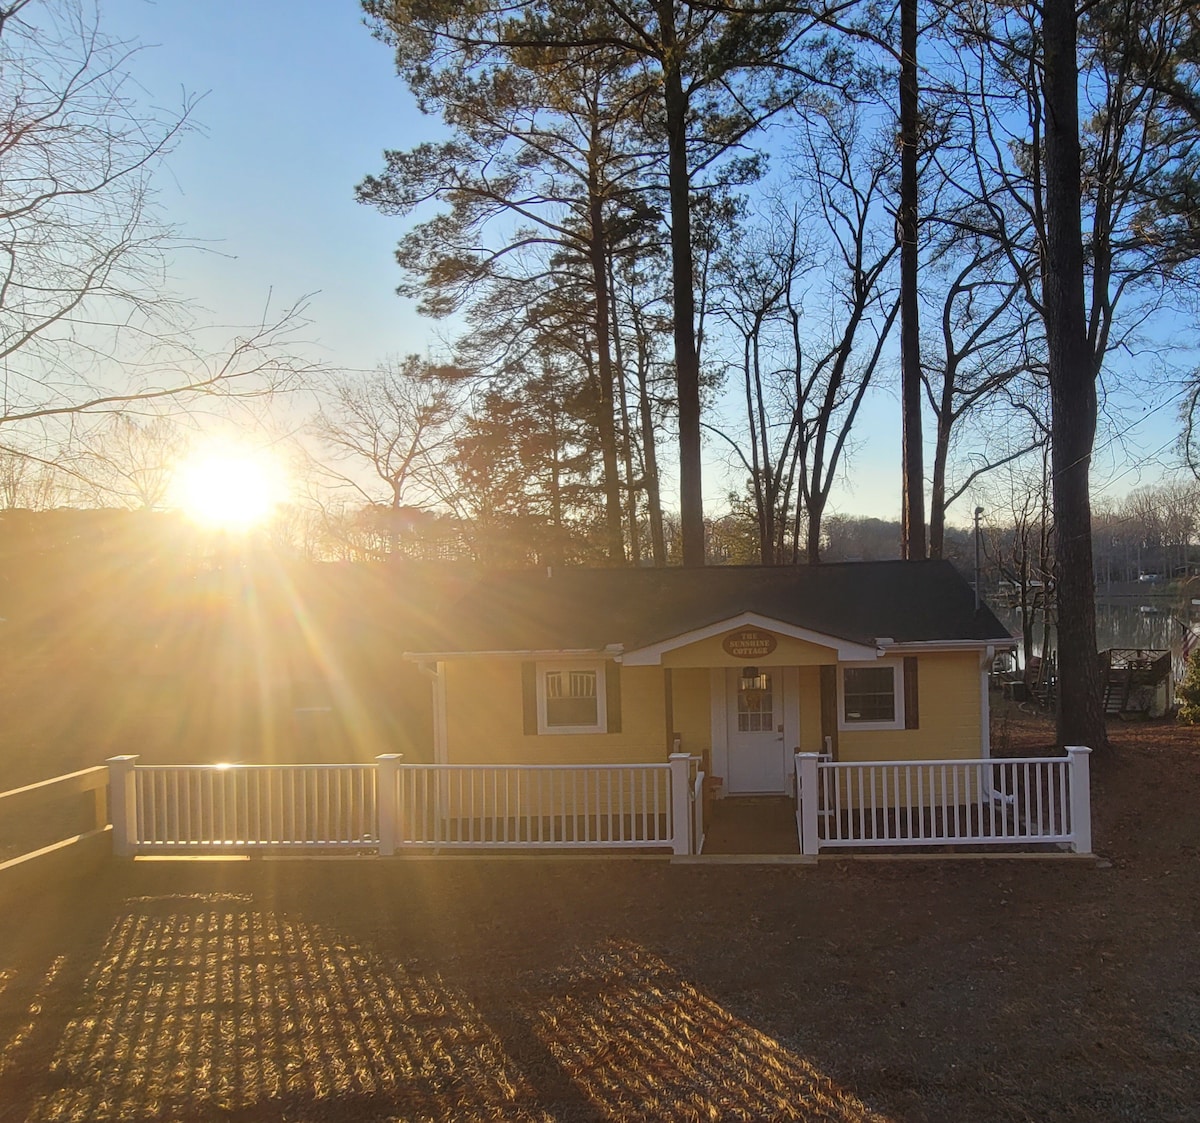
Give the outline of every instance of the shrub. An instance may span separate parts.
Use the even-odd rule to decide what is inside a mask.
[[[1184,677],[1177,689],[1177,696],[1179,704],[1177,719],[1180,724],[1200,725],[1200,647],[1197,647],[1190,655]]]

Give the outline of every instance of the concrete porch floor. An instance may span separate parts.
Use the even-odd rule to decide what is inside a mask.
[[[714,803],[711,816],[705,827],[704,855],[739,854],[799,854],[794,802],[790,797],[752,796],[748,797],[727,797]]]

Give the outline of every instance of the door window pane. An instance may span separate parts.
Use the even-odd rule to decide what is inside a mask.
[[[773,682],[772,675],[768,673],[760,673],[751,679],[739,678],[737,700],[738,732],[769,732],[774,730],[775,724],[773,713]]]

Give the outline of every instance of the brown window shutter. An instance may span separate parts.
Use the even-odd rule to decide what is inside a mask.
[[[606,728],[608,733],[618,733],[622,732],[621,719],[622,708],[621,703],[621,665],[613,661],[607,661],[605,669],[606,710]]]
[[[523,728],[524,734],[528,736],[537,735],[538,731],[536,664],[532,662],[523,662],[521,668],[522,672]]]
[[[918,659],[914,656],[906,656],[903,661],[904,699],[905,729],[919,729],[919,721]]]

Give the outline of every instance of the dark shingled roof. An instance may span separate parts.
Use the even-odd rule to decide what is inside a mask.
[[[938,560],[841,563],[790,567],[749,567],[573,569],[480,572],[425,591],[432,599],[423,606],[420,645],[409,650],[439,652],[555,650],[599,650],[616,643],[630,651],[750,612],[833,637],[869,644],[886,636],[899,643],[926,641],[1008,641],[1012,636],[986,605],[975,611],[973,590],[949,562]]]

